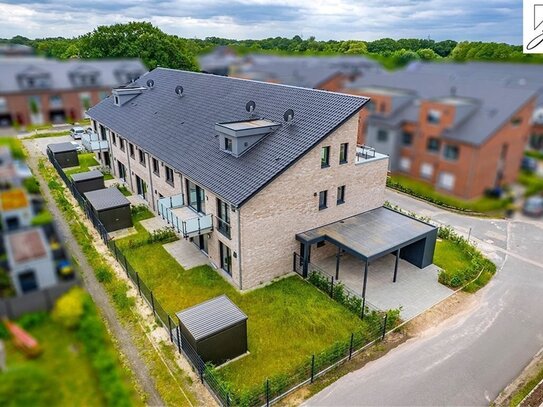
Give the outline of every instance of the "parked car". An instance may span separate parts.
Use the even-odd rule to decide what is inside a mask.
[[[74,141],[71,141],[70,143],[75,146],[76,149],[78,153],[82,152],[84,151],[84,147],[80,144]]]
[[[539,217],[543,216],[543,196],[534,196],[526,199],[526,200],[523,206],[523,214],[534,217]]]
[[[524,157],[521,164],[521,169],[530,172],[534,172],[537,170],[538,166],[538,162],[535,158],[529,157]]]
[[[75,140],[79,140],[85,132],[85,129],[81,127],[72,127],[70,130],[70,134]]]

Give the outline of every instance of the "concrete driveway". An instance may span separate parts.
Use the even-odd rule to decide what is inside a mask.
[[[48,137],[25,140],[26,143],[30,143],[33,147],[41,153],[46,155],[47,145],[57,143],[70,142],[75,141],[81,145],[81,140],[74,140],[69,134],[64,136],[52,137]]]
[[[468,217],[448,212],[395,192],[387,191],[387,200],[406,209],[424,214],[444,223],[450,224],[476,241],[481,249],[499,265],[499,271],[490,283],[476,294],[476,306],[465,313],[452,318],[400,346],[385,356],[342,378],[307,401],[306,405],[360,405],[401,406],[488,405],[522,370],[543,346],[543,267],[543,225],[539,222],[496,220]]]

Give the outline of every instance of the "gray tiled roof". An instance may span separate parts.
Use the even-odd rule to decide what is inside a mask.
[[[93,208],[98,211],[107,209],[111,209],[128,205],[130,205],[130,203],[126,197],[115,187],[111,187],[98,190],[87,192],[84,194],[86,198]]]
[[[360,109],[367,102],[367,98],[341,94],[218,76],[158,68],[138,80],[137,84],[144,85],[151,77],[154,81],[154,88],[143,92],[131,101],[120,107],[114,105],[112,98],[108,98],[89,110],[88,114],[94,119],[105,125],[228,202],[238,207]],[[255,116],[282,123],[279,129],[265,137],[253,147],[238,158],[220,150],[214,129],[216,123],[245,120],[251,117],[244,108],[250,99],[256,102]],[[293,109],[295,113],[293,122],[284,125],[283,114],[288,109]],[[182,85],[184,89],[183,97],[178,97],[174,92],[176,85]]]
[[[222,295],[184,310],[177,313],[180,323],[184,325],[196,341],[200,340],[215,334],[246,320],[247,316],[225,295]]]
[[[93,171],[81,172],[83,173],[78,173],[71,175],[73,181],[75,182],[89,180],[103,177],[103,173],[101,171],[95,170],[91,170]]]
[[[484,80],[462,77],[452,77],[448,74],[415,72],[407,70],[390,73],[368,73],[346,85],[346,89],[357,90],[363,90],[368,87],[379,87],[414,91],[417,95],[408,106],[404,106],[400,111],[394,112],[390,118],[385,117],[379,119],[386,121],[391,120],[389,124],[397,124],[403,121],[414,121],[418,120],[421,99],[427,100],[450,97],[453,90],[456,98],[462,98],[471,99],[474,104],[470,114],[443,133],[443,138],[475,145],[482,144],[512,117],[520,109],[532,98],[537,97],[537,90],[532,87],[515,87],[505,86],[498,81]]]
[[[63,143],[58,143],[48,144],[47,147],[52,153],[58,153],[63,152],[76,151],[76,146],[73,144],[69,142],[61,142]]]
[[[95,85],[89,85],[90,88],[110,88],[116,86],[121,85],[120,78],[116,76],[116,72],[122,71],[140,75],[146,72],[146,69],[140,60],[136,59],[123,59],[85,60],[71,59],[66,61],[62,61],[37,57],[16,57],[12,58],[0,58],[0,94],[5,93],[15,93],[24,91],[17,79],[20,74],[25,73],[47,73],[51,79],[51,86],[45,89],[61,90],[74,89],[79,89],[74,84],[70,78],[70,74],[76,72],[94,72],[98,73],[97,82]],[[32,91],[28,90],[28,92],[40,92],[44,89],[33,89]]]

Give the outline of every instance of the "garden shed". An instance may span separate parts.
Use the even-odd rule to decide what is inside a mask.
[[[86,172],[73,174],[72,178],[74,185],[78,191],[82,194],[88,192],[105,188],[104,181],[104,177],[101,171],[95,170]]]
[[[76,146],[71,143],[67,142],[51,144],[50,143],[47,147],[52,156],[56,159],[59,164],[61,168],[65,168],[70,167],[79,166],[79,161]]]
[[[130,201],[115,187],[86,192],[84,195],[88,202],[94,215],[98,218],[105,228],[108,233],[116,230],[127,228],[133,226],[131,214]]]
[[[222,295],[177,313],[180,324],[180,328],[184,338],[203,360],[218,365],[247,353],[247,317],[226,295]]]

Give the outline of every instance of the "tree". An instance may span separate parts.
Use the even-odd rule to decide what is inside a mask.
[[[417,55],[419,56],[421,60],[433,60],[439,58],[439,55],[433,50],[429,48],[424,48],[416,51]]]
[[[80,57],[85,58],[141,58],[149,69],[153,69],[158,66],[177,69],[192,70],[197,69],[193,56],[187,50],[183,40],[175,36],[168,35],[150,23],[144,22],[132,22],[125,24],[117,24],[109,26],[100,26],[93,31],[79,38]]]

